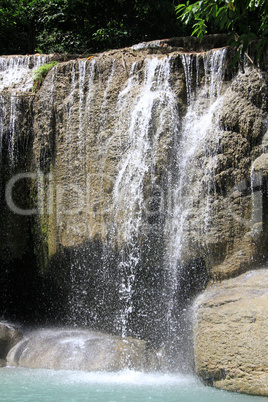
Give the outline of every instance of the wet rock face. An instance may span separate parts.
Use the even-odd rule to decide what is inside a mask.
[[[185,249],[185,259],[193,250],[198,251],[204,256],[211,276],[215,279],[222,279],[238,275],[257,265],[261,265],[267,261],[267,235],[264,223],[264,217],[267,213],[266,200],[266,186],[267,176],[266,169],[267,141],[266,137],[267,125],[267,76],[252,68],[248,68],[244,74],[240,73],[225,90],[223,97],[218,110],[218,119],[216,126],[212,124],[206,142],[206,149],[201,149],[196,162],[196,180],[191,186],[198,188],[198,183],[204,183],[194,202],[194,207],[190,212],[191,220],[189,224],[189,230],[184,233]],[[207,223],[205,229],[200,229],[206,219]],[[206,215],[209,207],[209,216]],[[258,207],[261,212],[257,213]]]
[[[211,118],[211,127],[190,162],[186,185],[182,190],[188,210],[183,227],[180,261],[186,264],[193,259],[204,259],[210,276],[221,279],[239,274],[250,268],[252,261],[262,264],[266,257],[265,246],[267,235],[259,232],[260,222],[253,218],[252,173],[255,159],[267,152],[266,118],[267,114],[267,88],[265,74],[251,67],[230,81],[230,54],[223,63],[222,77],[211,77],[216,51],[198,53],[197,41],[188,38],[159,41],[96,55],[88,60],[80,59],[59,63],[47,76],[40,90],[31,99],[26,122],[17,112],[17,130],[31,133],[32,144],[27,149],[27,169],[35,172],[30,191],[31,206],[37,206],[38,214],[33,231],[36,235],[33,248],[40,257],[42,269],[65,248],[83,248],[85,243],[97,240],[115,249],[121,249],[123,244],[147,242],[152,234],[161,242],[169,235],[168,214],[174,214],[168,208],[171,187],[177,184],[167,177],[172,176],[180,180],[176,172],[179,164],[175,158],[190,100],[200,96],[198,116],[215,95],[210,84],[215,79],[215,90],[218,79],[223,81],[222,88],[223,100]],[[213,47],[219,38],[210,36],[205,46]],[[264,192],[267,174],[263,171],[263,183],[255,183]],[[5,130],[10,130],[11,112],[7,112]],[[22,217],[16,217],[16,222],[24,222]],[[193,52],[186,54],[182,46]],[[260,162],[254,169],[260,172]],[[12,249],[9,254],[16,255]],[[5,110],[11,110],[10,104]]]
[[[267,325],[268,291],[268,273],[267,268],[249,272],[238,277],[209,286],[205,293],[196,300],[195,307],[195,339],[194,343],[195,353],[195,368],[198,375],[208,384],[227,390],[259,395],[268,395],[268,369],[267,354],[268,348]]]
[[[37,331],[26,337],[9,352],[7,359],[8,365],[21,367],[69,370],[102,371],[116,371],[126,369],[144,370],[149,368],[154,359],[156,363],[156,356],[153,360],[146,348],[146,342],[128,337],[123,339],[119,337],[97,332],[93,332],[82,330],[44,330],[42,331]]]
[[[128,170],[135,168],[132,164],[138,163],[136,172],[148,196],[152,198],[151,179],[159,186],[167,165],[172,139],[172,135],[167,117],[168,107],[162,98],[168,89],[161,85],[161,80],[169,79],[162,70],[168,67],[162,62],[167,56],[148,55],[128,49],[95,56],[90,60],[79,60],[61,64],[50,73],[36,97],[34,105],[34,132],[36,133],[34,145],[34,167],[38,166],[43,175],[44,189],[43,207],[49,214],[48,219],[44,218],[48,243],[49,256],[55,254],[60,246],[69,247],[82,245],[84,241],[95,239],[105,242],[108,237],[114,248],[128,242],[125,225],[129,217],[133,220],[139,218],[139,210],[135,216],[131,216],[141,205],[134,205],[132,201],[136,194],[131,197],[131,183],[133,172],[129,173],[129,181],[120,185],[119,172],[128,174]],[[125,188],[120,205],[114,205],[113,199],[115,191],[121,191],[124,184]],[[137,141],[144,141],[144,152],[141,157],[135,148]],[[184,88],[179,88],[177,102],[183,104]],[[184,71],[176,71],[175,76],[180,81]],[[139,231],[147,233],[146,223],[141,224],[145,227]],[[155,78],[155,88],[151,88],[150,83]],[[128,203],[122,201],[127,197],[131,198]],[[153,99],[146,98],[146,90]],[[48,187],[52,193],[49,200]],[[134,192],[143,190],[133,188]],[[117,235],[110,234],[113,230]],[[139,202],[143,201],[141,194]],[[139,138],[135,140],[136,133]]]
[[[183,56],[173,48],[163,55],[158,53],[160,45],[153,48],[155,53],[148,53],[148,49],[126,49],[96,56],[89,60],[78,60],[60,64],[50,72],[34,101],[34,169],[39,169],[39,189],[38,198],[41,215],[38,221],[39,228],[49,259],[63,247],[81,247],[86,241],[96,239],[118,249],[139,237],[138,242],[146,241],[151,231],[161,237],[168,218],[167,207],[172,189],[177,184],[167,179],[170,175],[175,177],[180,166],[179,160],[173,159],[173,154],[177,152],[189,99],[200,96],[196,118],[215,96],[207,74],[212,74],[213,52],[209,55],[195,54]],[[253,182],[254,160],[267,150],[266,128],[267,104],[267,87],[265,74],[248,67],[244,73],[239,73],[233,81],[225,81],[221,90],[223,99],[211,117],[211,126],[187,168],[187,182],[182,190],[184,201],[188,209],[183,229],[180,260],[186,263],[194,258],[204,258],[210,275],[218,280],[239,274],[250,268],[252,261],[262,264],[266,257],[265,251],[261,255],[258,251],[266,241],[266,235],[259,230],[260,222],[254,218],[252,191],[260,186],[264,192],[264,183]],[[227,60],[223,77],[229,73]]]

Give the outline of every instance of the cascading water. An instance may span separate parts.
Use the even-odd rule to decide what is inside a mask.
[[[1,120],[0,129],[0,157],[1,161],[0,163],[2,163],[2,142],[4,131],[4,126],[3,122],[5,118],[6,113],[4,101],[4,98],[1,94],[0,99],[0,106],[1,104],[0,111],[0,122]]]
[[[151,196],[155,183],[156,171],[155,173],[156,155],[159,145],[159,141],[164,130],[168,130],[175,136],[178,129],[178,114],[176,100],[169,83],[170,73],[170,61],[168,56],[160,59],[156,58],[145,60],[144,75],[143,82],[137,94],[133,95],[136,90],[135,84],[138,79],[135,62],[131,69],[131,73],[125,88],[119,93],[117,108],[120,112],[119,124],[125,114],[125,108],[129,103],[129,99],[133,99],[132,109],[127,126],[127,134],[129,138],[129,145],[124,157],[120,163],[117,177],[114,184],[112,209],[114,217],[116,238],[124,244],[120,257],[118,269],[120,273],[121,281],[119,288],[120,297],[119,324],[122,328],[122,335],[125,336],[130,330],[128,321],[133,311],[133,296],[138,266],[141,262],[141,241],[146,241],[150,228],[149,219],[152,212],[148,209],[150,200],[145,198]]]
[[[10,90],[10,89],[21,92],[25,92],[30,91],[33,85],[31,72],[39,66],[48,62],[52,59],[53,55],[46,55],[42,56],[4,56],[0,57],[0,91],[6,90]]]
[[[137,281],[145,258],[141,251],[142,242],[146,243],[149,250],[149,234],[156,236],[159,229],[159,223],[154,217],[155,212],[150,205],[152,198],[152,192],[162,192],[156,178],[156,160],[163,133],[168,130],[174,136],[178,129],[178,114],[176,100],[169,83],[170,73],[170,57],[147,58],[144,66],[140,63],[134,62],[130,68],[129,78],[115,98],[115,107],[107,110],[107,99],[110,95],[112,81],[117,61],[113,60],[109,77],[105,85],[101,80],[96,60],[80,61],[72,66],[70,91],[64,103],[66,108],[66,120],[65,143],[58,145],[64,148],[64,158],[62,162],[67,166],[65,179],[72,190],[86,189],[86,218],[92,214],[98,218],[95,211],[100,197],[105,191],[106,181],[112,188],[108,202],[102,206],[101,225],[105,223],[103,251],[99,257],[102,265],[98,273],[98,284],[96,284],[96,293],[103,294],[103,300],[96,300],[96,305],[86,307],[88,295],[89,281],[94,281],[88,261],[91,255],[90,246],[82,251],[73,251],[71,259],[70,280],[71,284],[68,298],[70,323],[88,325],[100,321],[100,308],[107,309],[107,294],[112,291],[105,283],[111,274],[110,262],[115,259],[116,271],[113,275],[116,289],[112,328],[124,336],[132,334],[133,315],[137,315],[134,305],[133,294],[137,294]],[[113,137],[103,144],[102,136],[108,137],[112,127],[119,145],[124,151],[116,170],[116,177],[107,177],[107,161],[114,148]],[[88,162],[87,155],[91,146],[89,140],[90,132],[97,131],[96,139],[100,155],[96,164],[96,172],[92,171],[93,161]],[[62,226],[64,218],[64,209],[58,208],[56,212],[58,222]],[[100,111],[105,112],[99,122],[92,113],[97,104]],[[78,165],[81,171],[79,182],[73,183],[73,176]],[[94,228],[85,222],[83,233],[89,236]],[[148,314],[149,305],[140,306],[142,316]],[[73,229],[72,216],[68,216],[69,232]],[[62,199],[59,185],[56,189],[56,199]],[[60,161],[55,161],[55,171],[60,168]],[[96,181],[98,193],[93,192]],[[79,121],[74,123],[78,116]],[[171,114],[175,119],[170,119]],[[56,90],[52,97],[56,96]]]
[[[71,206],[68,213],[70,216],[70,224],[73,213],[71,209],[77,207],[75,199],[79,197],[79,189],[78,184],[86,185],[87,178],[86,175],[87,169],[85,156],[87,152],[87,145],[86,141],[89,119],[88,114],[94,93],[94,81],[96,74],[95,65],[95,61],[88,63],[82,60],[77,63],[73,62],[71,75],[72,79],[70,91],[66,104],[67,123],[64,147],[65,161],[68,173],[67,181],[69,185],[68,191],[64,188],[57,188],[57,197],[63,198],[67,198],[66,204]],[[70,291],[68,295],[69,314],[68,321],[71,325],[76,325],[78,321],[80,324],[87,325],[90,320],[88,316],[85,312],[86,299],[88,294],[88,269],[86,259],[83,259],[83,254],[74,252],[70,268]],[[72,179],[73,171],[77,169],[78,165],[85,176],[81,178],[80,183],[74,183]],[[78,125],[74,130],[74,115],[77,109],[78,102]],[[57,219],[62,220],[62,214],[64,214],[64,208],[60,211],[57,211]],[[88,94],[84,93],[85,84],[89,87]],[[75,167],[73,163],[75,154],[76,161]],[[85,225],[84,230],[88,236],[87,229]],[[71,225],[70,230],[74,230]],[[70,202],[71,198],[75,201]]]
[[[4,137],[8,145],[8,152],[9,162],[11,166],[15,164],[15,152],[16,144],[18,137],[18,123],[21,119],[20,110],[21,99],[15,95],[10,95],[10,97],[2,96],[0,98],[0,141],[1,143],[0,148],[2,154],[2,144]]]
[[[15,120],[20,120],[21,117],[18,109],[19,103],[20,103],[18,98],[14,96],[11,96],[10,103],[10,122],[9,124],[10,138],[8,142],[9,148],[9,155],[11,163],[14,164],[15,152],[15,143],[18,136],[18,132],[17,121]]]
[[[43,64],[47,63],[54,55],[42,55],[40,56],[34,55],[32,56],[4,56],[0,57],[0,91],[7,90],[17,90],[20,92],[25,92],[30,90],[33,85],[31,72],[38,67]]]
[[[13,312],[19,309],[19,303],[11,299],[16,299],[18,287],[26,289],[28,285],[24,281],[25,276],[31,271],[34,257],[27,243],[31,236],[29,228],[30,224],[29,217],[25,218],[20,215],[21,208],[31,208],[32,199],[22,196],[26,188],[25,184],[27,180],[18,180],[16,189],[11,185],[9,195],[7,196],[7,184],[12,182],[17,174],[29,174],[28,158],[32,150],[33,139],[32,134],[32,106],[34,98],[34,94],[31,90],[33,86],[32,73],[34,69],[51,59],[52,55],[48,56],[6,56],[0,57],[0,145],[0,199],[2,219],[0,230],[1,244],[0,248],[2,275],[1,287],[3,288],[3,296],[1,303],[4,312],[9,309],[8,305],[12,305]],[[26,290],[27,295],[23,299],[21,306],[22,311],[26,304],[27,297],[32,298]],[[28,315],[26,306],[25,314]]]
[[[221,104],[225,67],[226,50],[222,49],[199,53],[177,53],[136,56],[125,54],[93,57],[59,64],[52,69],[40,90],[34,96],[34,158],[37,169],[37,195],[39,214],[36,219],[41,228],[41,237],[48,250],[44,266],[48,264],[63,295],[59,314],[64,322],[74,326],[87,326],[112,332],[125,337],[129,335],[150,341],[152,347],[157,348],[165,344],[166,350],[172,357],[171,365],[175,365],[182,348],[191,349],[186,341],[189,336],[187,310],[194,295],[204,286],[207,279],[203,254],[198,251],[206,246],[206,234],[210,229],[211,203],[216,191],[214,178],[218,151],[218,114]],[[2,94],[3,104],[0,110],[3,122],[0,126],[0,134],[9,131],[8,150],[10,160],[14,160],[16,152],[16,139],[21,126],[23,108],[12,93],[8,104]]]
[[[18,140],[19,133],[21,129],[20,126],[23,119],[24,109],[24,99],[22,93],[29,93],[33,87],[33,71],[41,65],[50,61],[53,57],[53,55],[47,55],[41,56],[34,55],[32,56],[4,56],[0,57],[0,91],[3,95],[0,96],[0,149],[2,149],[2,141],[4,136],[7,136],[8,149],[10,164],[14,166],[16,157],[16,144]]]
[[[184,236],[189,228],[190,213],[195,203],[197,203],[204,190],[207,195],[207,203],[209,203],[209,193],[214,190],[209,187],[213,185],[213,167],[207,163],[206,152],[209,152],[206,146],[212,125],[217,119],[217,112],[220,108],[220,104],[221,100],[220,96],[224,75],[224,64],[225,50],[219,50],[210,52],[202,57],[202,61],[205,71],[205,84],[196,87],[195,92],[191,89],[193,78],[190,72],[193,60],[192,56],[183,55],[183,63],[185,70],[186,83],[189,106],[183,119],[180,136],[180,140],[177,142],[174,159],[174,168],[170,175],[168,202],[168,210],[165,230],[167,242],[167,254],[169,261],[169,266],[172,273],[173,269],[172,282],[176,284],[177,267],[179,262],[183,262]],[[206,222],[209,216],[204,216],[203,221],[205,225],[201,230],[206,231]],[[202,171],[202,180],[196,180],[197,172]],[[198,64],[200,61],[196,58],[197,67],[195,67],[198,72]],[[209,206],[206,214],[209,214]]]
[[[166,242],[166,267],[167,275],[165,292],[168,300],[166,318],[168,325],[168,337],[172,345],[171,350],[181,348],[186,350],[190,348],[189,344],[190,334],[187,330],[187,309],[193,296],[187,284],[187,278],[196,276],[195,265],[202,265],[202,261],[193,262],[186,256],[191,245],[189,241],[189,233],[193,230],[203,233],[207,230],[210,213],[210,197],[213,190],[214,171],[213,167],[217,149],[213,152],[207,146],[213,126],[215,138],[217,129],[217,113],[220,109],[221,97],[221,92],[224,76],[224,66],[226,51],[221,49],[208,52],[202,55],[185,54],[181,55],[182,63],[184,68],[187,94],[187,111],[182,120],[179,138],[176,142],[172,166],[168,176],[167,211],[164,230]],[[191,227],[194,209],[198,206],[202,212],[201,202],[206,204],[197,227]],[[204,78],[199,76],[202,66],[204,73]]]
[[[38,330],[31,332],[4,357],[8,364],[29,367],[93,370],[172,370],[186,373],[192,370],[194,355],[196,372],[208,381],[228,381],[233,379],[222,366],[221,351],[214,367],[204,368],[200,348],[206,341],[206,325],[217,335],[218,311],[233,308],[233,297],[221,299],[217,305],[203,303],[210,291],[206,290],[193,306],[192,301],[205,288],[209,278],[216,280],[238,275],[258,263],[262,267],[267,260],[267,132],[267,89],[265,80],[257,70],[251,68],[231,79],[229,50],[224,49],[187,53],[175,47],[177,42],[172,40],[102,54],[56,64],[37,91],[31,91],[28,79],[34,66],[49,60],[51,56],[16,56],[1,60],[0,66],[13,71],[0,73],[1,204],[4,225],[0,225],[1,308],[3,319],[16,320],[28,325],[38,325]],[[232,370],[236,370],[237,361],[232,362],[232,332],[237,320],[231,320],[231,328],[226,314]],[[250,324],[255,336],[258,317],[245,323],[246,333]],[[219,334],[219,340],[211,336],[213,346],[221,348],[223,335]],[[40,325],[63,327],[40,331]],[[214,289],[225,289],[218,282]],[[195,314],[194,337],[192,310]],[[207,341],[206,353],[212,353]]]

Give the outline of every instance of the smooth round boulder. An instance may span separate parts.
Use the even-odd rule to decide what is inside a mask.
[[[51,329],[34,331],[15,346],[9,353],[7,357],[7,365],[14,366],[33,368],[72,370],[99,371],[101,370],[110,371],[116,371],[126,369],[131,369],[142,370],[146,368],[148,363],[148,358],[146,348],[146,342],[128,337],[124,338],[98,332],[84,330]]]
[[[195,365],[196,373],[208,384],[225,390],[257,395],[268,396],[268,272],[267,268],[248,272],[235,278],[212,284],[195,302],[194,339]]]

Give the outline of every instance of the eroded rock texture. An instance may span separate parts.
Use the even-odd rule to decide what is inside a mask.
[[[217,282],[207,288],[195,306],[196,320],[194,334],[196,372],[207,382],[221,388],[254,394],[267,395],[267,318],[268,304],[267,273],[265,269],[242,273],[248,270],[266,266],[268,245],[267,224],[267,163],[268,159],[267,148],[267,83],[258,70],[249,70],[237,77],[226,91],[219,119],[221,130],[219,137],[217,161],[215,180],[219,195],[214,202],[219,208],[214,209],[214,222],[211,226],[212,231],[217,221],[217,229],[214,233],[216,255],[219,261],[213,260],[211,267],[211,276]],[[217,281],[231,277],[236,277],[219,283]]]
[[[195,309],[195,364],[197,374],[207,383],[222,389],[260,395],[268,395],[268,368],[267,364],[268,334],[267,314],[268,310],[268,272],[266,268],[254,271],[250,271],[238,277],[226,280],[209,286],[205,293],[196,300]]]

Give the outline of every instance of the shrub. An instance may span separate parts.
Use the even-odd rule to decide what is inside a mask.
[[[48,73],[54,66],[58,64],[58,62],[56,61],[52,61],[51,63],[47,63],[40,66],[35,70],[33,72],[34,89],[39,89],[41,86],[45,78]]]

